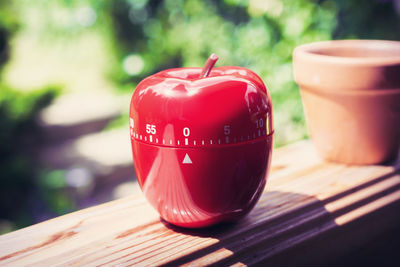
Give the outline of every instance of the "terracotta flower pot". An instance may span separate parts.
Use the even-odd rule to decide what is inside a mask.
[[[381,163],[394,158],[398,153],[400,142],[400,42],[392,41],[366,40],[340,40],[314,43],[300,46],[295,49],[293,55],[294,76],[297,83],[299,84],[308,127],[311,137],[319,152],[325,159],[350,164],[372,164]]]

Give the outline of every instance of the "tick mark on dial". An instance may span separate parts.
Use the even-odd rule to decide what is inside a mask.
[[[177,144],[180,145],[180,141],[178,139]]]
[[[142,135],[140,135],[140,140],[142,140]]]
[[[219,138],[218,140],[218,144],[221,144],[221,140]]]
[[[210,142],[211,145],[213,143],[211,139]]]
[[[194,145],[196,145],[196,141],[194,139]]]
[[[144,140],[147,141],[147,137],[145,136],[144,135]]]
[[[202,145],[204,145],[204,140],[202,140]]]

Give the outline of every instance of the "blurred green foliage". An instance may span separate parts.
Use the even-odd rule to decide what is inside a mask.
[[[275,143],[279,146],[307,136],[301,102],[297,85],[293,82],[291,61],[293,49],[300,44],[331,39],[350,38],[400,39],[400,18],[394,1],[299,0],[293,1],[271,0],[267,1],[257,0],[186,0],[168,0],[164,1],[146,0],[118,0],[111,3],[110,10],[117,57],[121,63],[114,71],[116,80],[120,86],[132,90],[132,86],[121,86],[136,83],[148,75],[166,68],[185,66],[202,66],[207,58],[212,53],[219,55],[220,59],[217,65],[237,65],[250,68],[261,76],[269,88],[274,105],[275,127]]]
[[[18,21],[16,17],[12,13],[13,9],[9,1],[4,0],[0,0],[0,71],[9,58],[9,54],[10,50],[9,43],[10,36],[18,29]]]
[[[0,191],[0,233],[8,231],[28,225],[32,223],[35,216],[30,211],[35,210],[34,205],[48,196],[54,198],[58,197],[51,191],[49,186],[39,180],[39,172],[35,165],[34,150],[37,148],[36,143],[40,135],[36,118],[41,109],[48,105],[60,92],[60,87],[56,86],[50,86],[40,89],[24,93],[9,87],[1,81],[0,82]],[[14,6],[7,1],[0,1],[0,71],[9,58],[10,50],[10,40],[13,35],[20,26],[16,16],[13,15],[14,10]]]
[[[0,219],[13,221],[13,227],[20,227],[28,225],[32,223],[32,216],[27,212],[33,208],[34,203],[39,201],[43,194],[47,194],[52,187],[45,184],[38,180],[39,174],[35,164],[37,163],[34,157],[37,148],[36,143],[40,137],[39,130],[36,120],[37,115],[40,110],[51,102],[60,91],[58,87],[50,87],[32,91],[28,93],[23,93],[0,84],[0,171],[1,175],[0,184],[0,210],[2,211]]]

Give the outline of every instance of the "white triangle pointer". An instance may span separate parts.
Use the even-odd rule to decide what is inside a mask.
[[[192,161],[187,153],[186,152],[184,159],[182,163],[185,164],[192,164]]]

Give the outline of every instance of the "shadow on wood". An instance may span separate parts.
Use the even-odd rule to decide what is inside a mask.
[[[309,238],[323,230],[332,228],[335,224],[334,219],[328,211],[324,208],[324,204],[314,197],[295,193],[276,191],[271,191],[264,194],[252,212],[246,217],[237,223],[223,224],[203,229],[185,229],[174,226],[164,221],[163,222],[166,227],[181,234],[215,238],[219,240],[216,244],[203,248],[176,260],[170,262],[165,265],[172,266],[180,265],[187,263],[203,265],[213,264],[218,265],[227,265],[236,263],[251,264],[261,261],[290,247]],[[293,203],[302,203],[301,207],[297,208]]]
[[[353,262],[358,259],[349,257],[349,253],[356,251],[383,235],[390,233],[400,223],[399,202],[395,203],[361,218],[355,219],[348,223],[343,223],[343,216],[378,200],[383,196],[389,195],[400,189],[399,184],[344,206],[334,211],[328,211],[325,207],[329,204],[343,199],[399,175],[398,170],[332,196],[321,201],[314,197],[295,193],[276,191],[266,192],[249,216],[236,223],[219,225],[204,229],[185,229],[174,226],[164,221],[163,222],[166,227],[181,234],[216,238],[219,242],[167,263],[166,266],[174,266],[188,263],[203,265],[229,265],[239,263],[248,265],[261,264],[288,266],[326,265],[330,262],[340,265],[348,261]],[[376,254],[369,257],[370,260],[382,261],[383,255]],[[292,203],[302,203],[301,208],[297,208]],[[278,212],[280,208],[286,210],[283,214]]]

